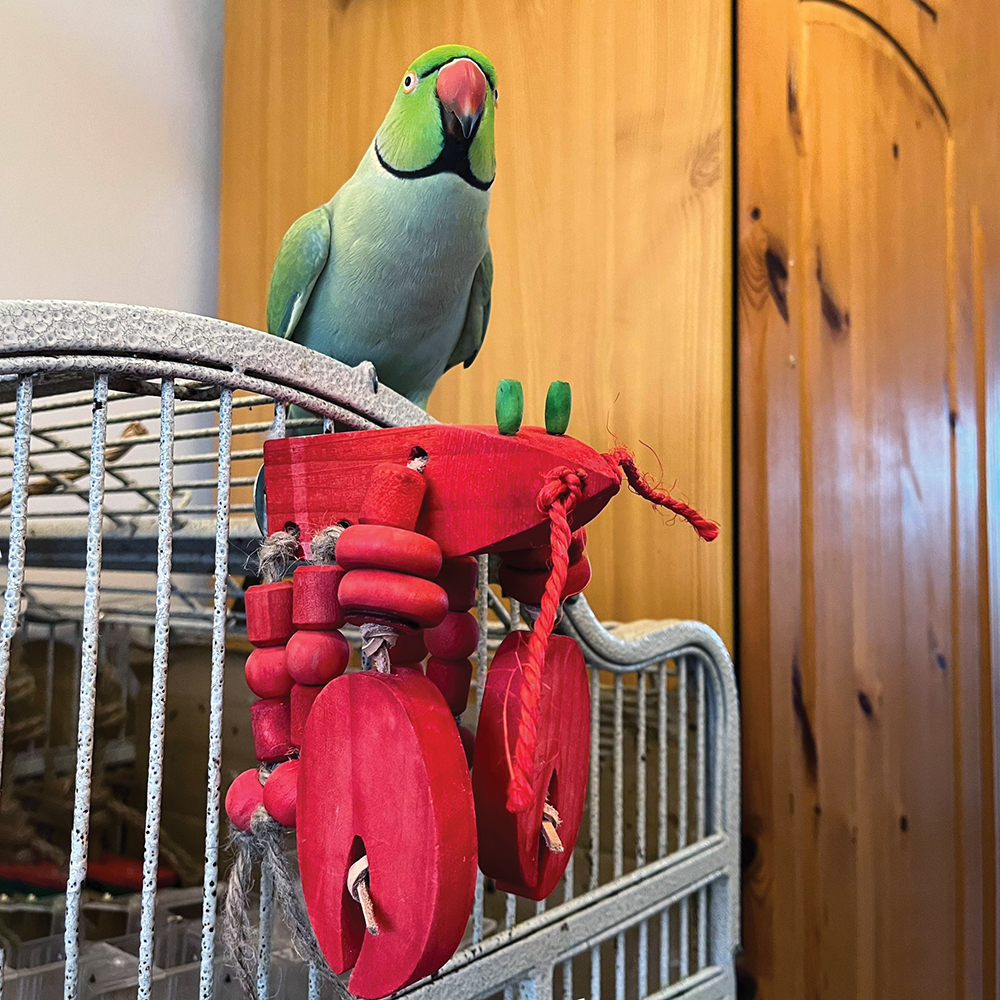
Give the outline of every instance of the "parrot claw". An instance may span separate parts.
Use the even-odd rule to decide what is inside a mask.
[[[254,511],[257,525],[262,537],[267,537],[267,522],[264,466],[262,465],[255,477],[253,489],[253,499]]]
[[[370,380],[371,388],[373,393],[377,394],[379,387],[379,381],[376,369],[374,365],[371,361],[363,361],[356,368]]]

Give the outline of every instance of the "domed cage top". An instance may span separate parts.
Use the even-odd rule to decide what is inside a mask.
[[[237,987],[216,944],[218,898],[227,855],[220,841],[220,796],[230,779],[253,759],[234,759],[243,718],[230,718],[236,685],[225,683],[227,667],[246,653],[242,590],[254,580],[259,533],[253,490],[264,436],[430,423],[430,416],[378,382],[371,364],[352,367],[266,334],[212,319],[140,307],[51,301],[0,302],[0,501],[7,509],[0,536],[7,571],[0,639],[0,886],[0,997],[237,997]],[[400,994],[444,998],[525,997],[734,998],[733,955],[739,932],[739,736],[734,674],[727,652],[715,633],[701,623],[660,621],[601,625],[581,595],[567,601],[560,629],[580,642],[590,671],[592,705],[589,791],[580,837],[562,884],[546,903],[529,903],[499,891],[480,874],[466,940],[443,970]],[[272,887],[265,876],[257,898],[258,996],[333,996],[335,987],[298,959],[272,909]],[[163,816],[164,793],[200,800],[201,786],[170,790],[171,773],[181,766],[171,732],[208,753],[202,816],[169,830]],[[520,618],[516,602],[503,602],[489,586],[489,561],[480,559],[478,665],[471,728],[492,649]],[[177,723],[168,707],[168,679],[198,687],[204,661],[204,714]],[[290,421],[291,403],[316,417]],[[184,842],[196,836],[203,859]]]

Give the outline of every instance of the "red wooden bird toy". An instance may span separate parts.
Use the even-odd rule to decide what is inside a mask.
[[[554,382],[546,403],[546,428],[520,428],[519,389],[506,382],[498,390],[497,427],[439,425],[269,440],[265,445],[267,521],[287,527],[266,539],[261,558],[268,582],[246,592],[248,635],[256,647],[247,662],[247,682],[260,699],[251,708],[258,759],[272,772],[247,772],[235,781],[225,802],[233,827],[254,832],[265,818],[282,828],[295,827],[302,884],[312,932],[305,933],[335,974],[351,969],[350,990],[359,997],[381,998],[437,970],[459,946],[472,906],[476,864],[503,890],[543,900],[561,879],[576,842],[584,807],[590,750],[590,706],[586,664],[574,640],[553,634],[562,600],[583,591],[591,577],[584,528],[620,489],[623,472],[633,491],[689,520],[703,538],[715,538],[715,526],[647,481],[623,447],[603,455],[565,434],[569,411],[569,386]],[[499,582],[506,596],[521,602],[534,627],[507,635],[486,674],[476,735],[459,723],[468,703],[480,627],[470,612],[476,601],[479,554],[499,556]],[[340,629],[346,622],[359,626],[366,671],[345,673],[351,651]],[[301,545],[312,560],[283,580]]]

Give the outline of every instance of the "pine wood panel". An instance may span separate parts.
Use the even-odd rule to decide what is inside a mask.
[[[295,4],[234,0],[227,4],[224,102],[220,316],[260,328],[271,262],[285,229],[299,214],[329,198],[355,167],[381,120],[406,65],[419,51],[458,38],[489,53],[499,71],[498,169],[490,220],[496,274],[491,325],[483,350],[472,369],[449,372],[430,401],[431,413],[449,421],[492,422],[494,388],[501,376],[523,380],[527,422],[541,423],[545,390],[552,379],[570,380],[575,397],[571,433],[601,449],[617,438],[638,450],[642,464],[656,472],[658,454],[665,482],[722,525],[722,538],[708,546],[683,525],[672,526],[630,494],[616,500],[590,533],[594,581],[587,593],[600,615],[621,619],[672,616],[701,618],[732,640],[732,505],[729,216],[730,5],[722,0],[604,3],[554,0],[505,4],[502,15],[488,0],[304,0]]]
[[[815,848],[826,932],[819,935],[818,976],[832,996],[908,997],[916,984],[938,996],[953,984],[955,952],[954,814],[940,809],[952,786],[950,575],[950,483],[946,248],[946,131],[920,81],[863,27],[839,17],[807,24],[803,104],[806,154],[802,228],[812,234],[804,264],[815,271],[811,300],[803,309],[802,377],[807,387],[803,417],[811,432],[802,445],[811,454],[811,476],[803,481],[803,501],[811,510],[811,532],[803,554],[812,582],[803,668],[813,682],[818,760]]]
[[[1000,25],[989,5],[873,0],[853,5],[812,0],[746,0],[741,4],[739,101],[741,612],[745,827],[757,846],[744,888],[745,965],[763,997],[995,997],[996,993],[996,836],[994,782],[993,673],[990,662],[988,495],[997,491],[998,471],[988,435],[996,346],[998,194],[986,177],[999,152],[991,115],[999,70],[986,53],[1000,41]]]

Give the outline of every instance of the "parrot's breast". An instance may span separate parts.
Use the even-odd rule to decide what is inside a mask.
[[[297,341],[352,365],[368,359],[374,363],[381,381],[408,397],[428,393],[442,373],[464,325],[473,277],[488,248],[487,217],[490,193],[473,187],[454,174],[446,173],[420,178],[397,178],[383,170],[370,149],[355,175],[341,188],[331,203],[332,241],[329,261],[319,279],[294,336]]]

